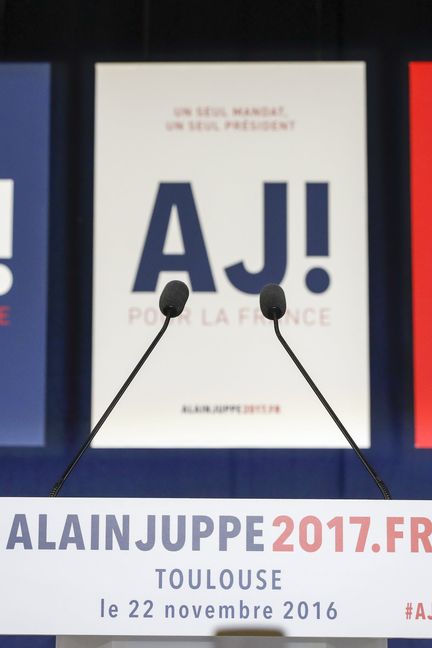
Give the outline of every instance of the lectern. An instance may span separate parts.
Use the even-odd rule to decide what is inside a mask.
[[[432,637],[432,602],[430,586],[432,542],[431,502],[422,501],[290,500],[0,498],[0,563],[3,581],[0,592],[0,634],[56,634],[58,648],[319,648],[385,648],[387,637]]]

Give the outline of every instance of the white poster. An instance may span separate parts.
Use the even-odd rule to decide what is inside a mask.
[[[157,64],[98,64],[96,72],[96,117],[92,421],[94,425],[164,322],[157,305],[164,284],[173,279],[185,281],[191,292],[183,315],[172,321],[168,330],[94,442],[99,447],[346,447],[345,440],[277,340],[271,322],[263,318],[259,306],[259,292],[266,283],[279,283],[287,295],[287,311],[280,323],[282,333],[360,446],[370,446],[365,79],[364,63]]]
[[[167,636],[213,636],[220,631],[277,631],[288,637],[432,637],[430,571],[432,524],[429,501],[197,499],[0,498],[0,561],[2,580],[0,591],[0,634]],[[24,599],[32,602],[24,612]]]

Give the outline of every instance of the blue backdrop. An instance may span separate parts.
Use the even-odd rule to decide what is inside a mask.
[[[0,70],[0,179],[10,179],[14,181],[13,204],[13,253],[11,259],[1,260],[12,272],[13,282],[10,291],[0,297],[0,304],[9,307],[9,324],[0,328],[0,347],[3,369],[0,374],[0,446],[43,445],[45,428],[45,377],[47,304],[49,169],[50,73],[48,64],[2,64]]]

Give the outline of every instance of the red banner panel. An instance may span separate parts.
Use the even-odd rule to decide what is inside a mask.
[[[417,62],[410,64],[409,70],[410,88],[410,138],[411,160],[411,208],[413,331],[414,410],[415,447],[420,448],[432,448],[432,442],[432,62]]]

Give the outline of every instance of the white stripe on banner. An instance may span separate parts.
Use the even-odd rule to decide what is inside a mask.
[[[7,179],[2,179],[0,182],[0,259],[9,259],[12,257],[13,241],[13,194],[14,184],[13,180]]]

